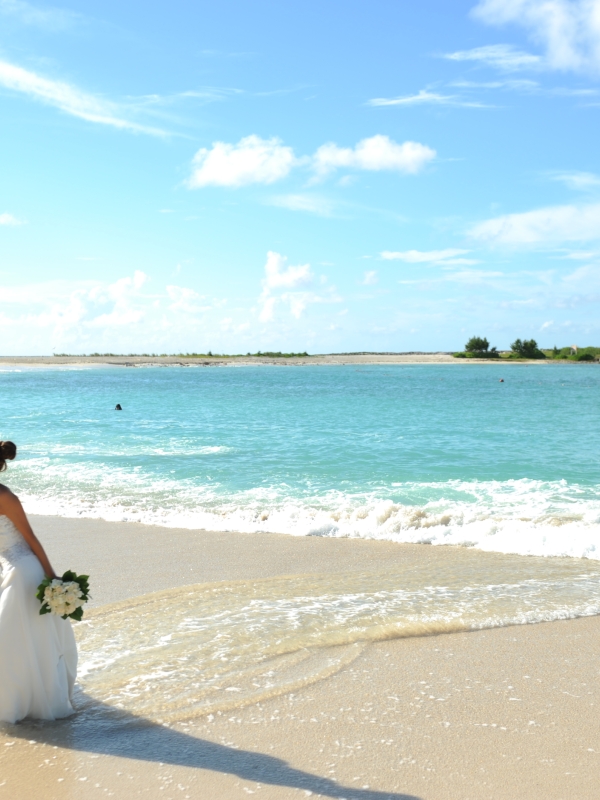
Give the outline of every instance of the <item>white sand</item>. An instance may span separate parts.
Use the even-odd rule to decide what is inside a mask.
[[[371,644],[357,660],[336,675],[296,693],[231,712],[167,728],[140,720],[81,716],[54,724],[25,723],[0,729],[0,797],[86,798],[243,798],[251,794],[275,800],[312,796],[368,800],[419,798],[426,800],[547,800],[597,798],[600,769],[600,619],[594,618]],[[330,571],[369,570],[425,558],[437,563],[488,556],[468,550],[365,541],[174,530],[136,525],[40,517],[32,520],[59,570],[68,567],[92,572],[94,603],[101,604],[164,588],[196,582]],[[134,577],[123,582],[123,570]]]
[[[197,366],[195,367],[264,365],[271,366],[311,366],[397,364],[483,364],[516,365],[526,363],[575,363],[560,361],[513,361],[502,359],[455,359],[451,353],[438,352],[436,353],[409,353],[348,355],[338,354],[288,358],[248,357],[222,358],[191,358],[171,356],[160,357],[126,356],[101,356],[97,357],[83,356],[56,357],[48,356],[0,356],[0,365],[16,367],[34,367],[79,366],[83,365],[135,367],[142,366]]]

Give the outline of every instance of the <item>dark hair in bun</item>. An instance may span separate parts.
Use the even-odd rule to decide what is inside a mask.
[[[0,472],[5,470],[7,465],[6,464],[6,460],[13,460],[16,456],[17,449],[15,444],[10,441],[0,441]]]

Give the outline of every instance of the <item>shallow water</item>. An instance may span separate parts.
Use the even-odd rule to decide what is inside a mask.
[[[330,675],[356,658],[367,643],[387,639],[466,631],[600,614],[600,564],[572,559],[547,559],[482,555],[478,558],[420,565],[392,571],[285,577],[264,580],[202,585],[153,594],[93,612],[76,628],[80,653],[80,684],[90,698],[147,718],[169,721],[230,709],[300,688]]]
[[[470,546],[501,552],[600,558],[600,370],[596,365],[552,364],[523,365],[433,365],[200,368],[95,368],[6,371],[0,373],[0,435],[19,443],[19,458],[7,477],[32,512],[217,530],[268,531],[298,535],[347,536]],[[125,411],[113,411],[119,401]]]

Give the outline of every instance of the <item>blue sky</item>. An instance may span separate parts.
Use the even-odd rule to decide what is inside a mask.
[[[343,1],[154,3],[74,2],[54,6],[20,0],[0,0],[0,153],[0,320],[3,354],[67,352],[244,352],[269,349],[317,352],[459,349],[470,335],[484,335],[502,349],[518,336],[536,338],[541,345],[600,344],[600,170],[598,147],[600,104],[600,0]]]

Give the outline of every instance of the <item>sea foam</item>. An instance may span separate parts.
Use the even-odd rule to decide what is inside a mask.
[[[284,533],[297,536],[380,539],[398,542],[471,547],[489,551],[527,555],[560,556],[600,559],[600,487],[584,487],[563,481],[545,482],[525,479],[505,481],[457,481],[398,484],[379,494],[332,491],[317,495],[293,493],[285,486],[267,487],[227,494],[220,486],[209,483],[200,486],[168,479],[152,480],[140,469],[131,473],[117,469],[106,475],[98,466],[78,470],[48,467],[44,470],[44,485],[37,475],[24,490],[23,498],[30,513],[196,529]]]

